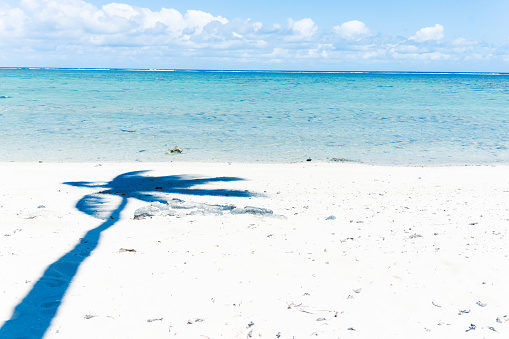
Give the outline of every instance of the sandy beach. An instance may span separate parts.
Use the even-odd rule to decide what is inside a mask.
[[[0,268],[0,338],[326,338],[503,338],[509,336],[509,166],[390,167],[343,163],[247,164],[170,162],[166,163],[0,163]]]

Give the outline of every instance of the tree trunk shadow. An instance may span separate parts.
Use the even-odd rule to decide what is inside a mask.
[[[80,266],[91,254],[99,244],[101,233],[114,225],[119,218],[121,212],[125,207],[127,203],[127,199],[123,198],[118,208],[111,215],[108,219],[97,227],[87,232],[86,234],[75,247],[49,266],[45,271],[42,276],[34,285],[28,294],[16,307],[10,320],[6,321],[0,330],[0,338],[28,338],[33,339],[38,338],[42,338],[53,320],[64,296]]]
[[[99,244],[101,233],[114,225],[120,219],[120,214],[126,206],[129,198],[135,198],[146,202],[165,201],[157,196],[170,193],[194,195],[247,197],[253,195],[249,192],[245,191],[218,189],[189,189],[193,186],[202,185],[210,182],[243,180],[232,177],[202,178],[196,179],[179,176],[153,177],[140,175],[146,171],[136,171],[119,175],[109,182],[105,183],[75,182],[64,183],[76,187],[97,187],[106,189],[95,194],[85,196],[76,204],[76,208],[86,214],[107,219],[103,223],[86,233],[76,246],[53,263],[49,265],[41,277],[34,285],[27,295],[14,309],[11,318],[4,323],[0,330],[0,339],[42,339],[52,322],[66,293],[80,266],[92,253]],[[121,196],[121,202],[111,213],[104,208],[107,201],[104,197]]]

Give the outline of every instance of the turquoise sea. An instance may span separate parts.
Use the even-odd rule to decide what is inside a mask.
[[[279,162],[347,160],[371,164],[423,165],[448,164],[480,164],[509,163],[509,74],[446,74],[360,72],[237,72],[174,70],[170,71],[115,69],[101,70],[79,69],[12,69],[2,68],[0,74],[0,161],[192,161]],[[183,147],[183,154],[166,154],[167,150],[175,146]]]

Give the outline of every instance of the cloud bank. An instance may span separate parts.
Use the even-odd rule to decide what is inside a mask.
[[[373,32],[366,23],[356,20],[345,21],[331,28],[321,28],[310,18],[289,18],[285,24],[268,24],[247,19],[229,18],[197,10],[189,10],[183,13],[171,8],[163,8],[157,11],[121,3],[110,3],[99,7],[81,0],[22,0],[17,7],[0,4],[0,47],[4,52],[0,54],[0,66],[146,67],[177,68],[205,68],[326,69],[347,69],[351,68],[380,69],[401,65],[406,68],[416,65],[433,65],[439,62],[484,64],[488,61],[509,61],[505,46],[496,48],[480,41],[470,41],[464,38],[447,39],[445,28],[441,24],[415,29],[415,34],[409,37],[393,37]]]

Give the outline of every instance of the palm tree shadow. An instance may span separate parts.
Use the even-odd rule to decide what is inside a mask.
[[[158,177],[142,175],[147,171],[137,171],[120,174],[111,181],[104,183],[80,182],[67,182],[63,183],[76,187],[91,187],[104,188],[99,193],[86,195],[76,203],[76,208],[82,212],[105,220],[102,224],[89,231],[80,240],[73,249],[48,266],[44,273],[21,302],[16,306],[10,319],[6,321],[0,329],[0,338],[19,338],[42,339],[57,312],[63,298],[80,266],[91,254],[99,244],[101,233],[115,224],[130,198],[134,198],[147,202],[159,202],[166,203],[165,195],[172,194],[179,194],[205,196],[222,196],[245,197],[254,196],[251,192],[238,190],[196,188],[195,186],[202,185],[213,182],[225,182],[243,180],[235,177],[197,178],[191,178],[184,176],[166,176]],[[119,196],[121,202],[109,209],[115,197],[117,201]]]

